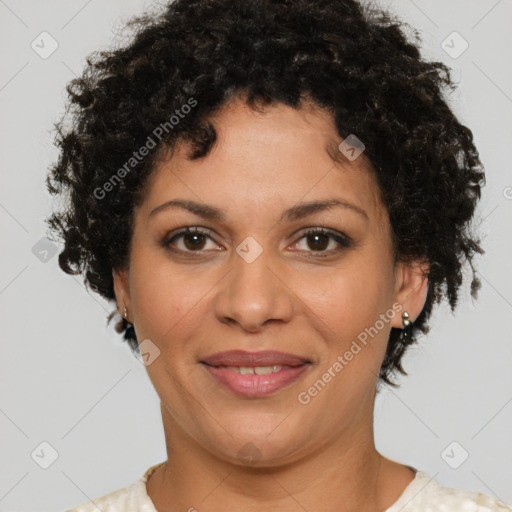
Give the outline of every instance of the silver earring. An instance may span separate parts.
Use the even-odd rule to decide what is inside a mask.
[[[124,310],[124,315],[123,315],[126,320],[127,320],[127,309],[125,305]]]
[[[405,311],[402,315],[402,318],[403,328],[400,335],[400,340],[405,343],[412,341],[412,323],[409,318],[409,314]]]

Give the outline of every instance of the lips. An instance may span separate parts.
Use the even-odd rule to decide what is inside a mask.
[[[301,377],[311,366],[310,361],[300,356],[274,351],[249,352],[240,350],[233,350],[214,354],[203,359],[201,363],[213,379],[237,395],[249,398],[261,398],[275,393],[290,385]]]
[[[202,362],[212,366],[255,367],[278,366],[285,366],[296,367],[310,362],[305,358],[290,354],[277,351],[271,351],[249,352],[241,350],[233,350],[214,354],[203,359]]]

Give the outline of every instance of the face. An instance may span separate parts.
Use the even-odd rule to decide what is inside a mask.
[[[401,312],[407,311],[413,321],[423,306],[427,283],[413,265],[395,264],[391,244],[391,230],[387,212],[380,199],[379,188],[363,154],[355,160],[334,162],[326,147],[336,149],[341,141],[330,116],[309,102],[297,110],[280,104],[255,113],[238,97],[212,119],[219,137],[207,157],[194,161],[187,160],[187,146],[181,142],[169,159],[157,165],[147,184],[144,199],[136,210],[129,268],[114,271],[115,292],[120,308],[126,305],[139,339],[148,348],[148,374],[161,400],[165,432],[216,457],[239,464],[258,459],[260,465],[281,465],[311,454],[320,447],[370,435],[376,385],[391,327],[402,327]]]

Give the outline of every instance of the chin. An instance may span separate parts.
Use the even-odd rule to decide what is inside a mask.
[[[297,439],[284,424],[276,428],[279,422],[265,428],[258,426],[256,422],[249,425],[236,425],[236,435],[231,436],[225,432],[221,439],[209,439],[210,450],[219,457],[234,464],[249,467],[276,467],[289,463],[298,458],[305,447],[307,438],[301,430],[301,438]]]

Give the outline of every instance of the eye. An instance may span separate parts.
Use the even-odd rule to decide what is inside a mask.
[[[206,228],[194,227],[191,228],[187,227],[187,228],[175,234],[169,238],[168,236],[164,241],[163,244],[166,248],[171,245],[177,246],[177,249],[170,249],[185,252],[205,252],[201,250],[204,249],[208,239],[212,240],[210,235],[210,231]],[[175,241],[182,239],[182,244],[178,243]]]
[[[350,238],[341,233],[323,228],[317,228],[308,231],[303,234],[300,240],[306,240],[306,251],[320,253],[318,256],[322,257],[325,253],[330,254],[341,250],[345,248],[351,247],[352,244]],[[295,244],[299,245],[300,241]],[[330,245],[332,248],[328,249]]]

